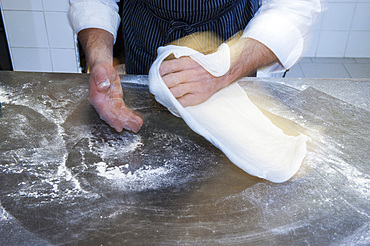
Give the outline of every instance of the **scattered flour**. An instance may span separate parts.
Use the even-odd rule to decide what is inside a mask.
[[[3,221],[9,220],[11,217],[8,213],[2,206],[1,201],[0,203],[0,222]]]
[[[9,104],[11,101],[8,96],[9,96],[9,92],[7,91],[2,87],[0,87],[0,102],[2,103]]]

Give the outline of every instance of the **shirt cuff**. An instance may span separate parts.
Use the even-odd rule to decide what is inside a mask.
[[[101,3],[93,2],[79,2],[71,5],[68,12],[68,18],[73,29],[75,33],[88,28],[97,28],[105,30],[111,33],[114,37],[114,41],[116,40],[116,36],[117,32],[120,22],[120,18],[117,10],[111,7]]]
[[[275,13],[275,11],[269,11],[269,13],[260,14],[253,19],[251,21],[245,29],[241,38],[251,38],[262,43],[270,49],[276,56],[281,63],[277,62],[267,67],[261,69],[263,72],[268,73],[281,72],[293,66],[298,61],[302,54],[304,46],[304,38],[300,30],[279,13]]]

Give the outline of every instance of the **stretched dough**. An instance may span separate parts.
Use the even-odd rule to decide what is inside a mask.
[[[177,116],[181,116],[191,129],[204,137],[222,151],[237,166],[252,175],[278,183],[286,181],[292,177],[298,170],[306,154],[306,146],[307,136],[301,135],[296,137],[287,135],[270,121],[249,99],[244,90],[236,82],[230,85],[214,94],[210,99],[199,105],[184,108],[174,97],[159,75],[159,66],[165,58],[172,54],[177,58],[184,56],[189,56],[201,65],[214,76],[222,76],[230,69],[230,51],[228,45],[222,43],[217,52],[210,55],[204,55],[184,46],[167,46],[158,48],[158,55],[149,72],[149,89],[155,96],[157,101],[166,107]]]

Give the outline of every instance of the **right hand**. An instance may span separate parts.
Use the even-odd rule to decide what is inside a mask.
[[[132,131],[136,133],[139,131],[143,123],[143,120],[140,114],[128,108],[124,102],[122,88],[119,77],[114,68],[110,63],[103,62],[96,64],[91,68],[89,101],[94,106],[100,117],[119,132],[125,129]]]

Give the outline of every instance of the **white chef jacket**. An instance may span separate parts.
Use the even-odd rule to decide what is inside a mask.
[[[304,49],[308,44],[310,29],[314,23],[317,16],[321,11],[321,7],[320,0],[263,0],[262,5],[244,30],[242,37],[248,37],[256,40],[262,43],[266,46],[276,55],[280,62],[275,63],[270,66],[263,69],[265,73],[281,72],[293,66],[303,54]],[[120,17],[118,13],[118,4],[119,0],[70,0],[70,7],[68,12],[68,16],[73,30],[77,33],[82,30],[88,28],[98,28],[103,29],[111,33],[115,38],[120,21]]]

